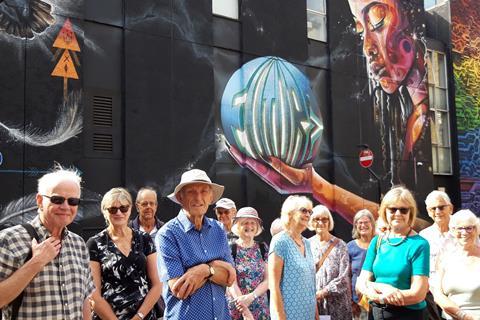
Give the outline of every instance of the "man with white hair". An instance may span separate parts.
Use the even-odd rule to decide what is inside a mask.
[[[204,171],[196,169],[192,169],[183,174],[173,193],[167,197],[171,200],[180,204],[182,208],[177,216],[165,224],[157,234],[156,241],[158,256],[158,268],[161,272],[161,280],[164,285],[163,292],[166,307],[164,317],[170,320],[186,320],[207,319],[225,320],[230,319],[225,293],[225,288],[233,284],[236,274],[226,236],[220,223],[205,216],[209,206],[219,199],[223,193],[224,187],[212,182]]]
[[[437,266],[437,261],[440,254],[448,247],[454,244],[454,239],[449,230],[450,217],[453,211],[453,206],[449,196],[445,192],[437,190],[433,190],[426,198],[425,202],[428,213],[434,222],[431,226],[420,231],[419,234],[429,242],[430,246],[430,270],[429,281],[430,291],[426,297],[429,319],[441,319],[438,308],[433,300],[433,296],[431,293],[437,282],[436,276]]]
[[[81,179],[76,171],[66,170],[60,167],[51,172],[46,174],[38,180],[38,193],[36,197],[38,208],[38,215],[29,224],[19,225],[0,231],[0,308],[2,308],[3,319],[66,319],[75,320],[90,317],[88,298],[94,290],[94,286],[89,265],[89,254],[82,237],[68,231],[67,227],[75,218],[80,200],[80,185]],[[21,296],[19,307],[14,309],[12,301]]]

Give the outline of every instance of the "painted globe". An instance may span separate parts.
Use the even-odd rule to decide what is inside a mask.
[[[323,122],[318,104],[311,90],[309,79],[293,65],[285,60],[277,57],[261,57],[250,61],[244,65],[233,74],[226,85],[221,102],[221,121],[226,140],[244,154],[259,161],[268,162],[268,158],[272,156],[280,159],[287,164],[294,167],[299,167],[311,161],[318,151],[323,131]]]

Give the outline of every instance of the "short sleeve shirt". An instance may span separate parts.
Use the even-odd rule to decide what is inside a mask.
[[[305,249],[305,256],[302,255],[294,241],[286,232],[281,232],[272,238],[269,254],[274,253],[282,259],[284,263],[280,286],[282,296],[287,320],[310,319],[315,319],[316,300],[315,295],[315,266],[309,242],[304,238],[302,239]]]
[[[107,230],[103,230],[98,234],[94,236],[87,241],[91,261],[95,261],[100,263],[102,283],[101,292],[102,297],[109,303],[118,319],[130,319],[136,314],[149,290],[149,285],[146,267],[147,257],[156,252],[154,244],[150,236],[144,232],[133,230],[132,237],[132,246],[129,255],[125,256],[116,246],[108,234]],[[151,312],[145,316],[145,320],[156,319],[155,311]],[[100,319],[95,315],[94,319]]]
[[[197,265],[207,263],[214,260],[223,260],[233,265],[232,259],[225,232],[219,222],[204,216],[201,230],[196,230],[194,226],[189,220],[182,209],[177,216],[165,224],[158,232],[155,240],[158,253],[158,267],[163,285],[163,295],[166,306],[164,317],[170,320],[193,320],[202,319],[223,320],[230,319],[225,293],[225,288],[209,281],[186,299],[182,300],[176,298],[172,293],[168,285],[168,280],[180,277],[190,268]]]
[[[73,320],[82,319],[82,310],[84,301],[95,289],[89,265],[89,256],[85,243],[81,237],[65,229],[62,236],[62,246],[59,254],[36,275],[25,289],[22,304],[19,310],[17,319],[47,319],[51,320],[60,319],[68,319]],[[13,227],[0,231],[0,281],[4,280],[10,276],[23,265],[31,246],[32,239],[26,229],[18,225]],[[43,226],[38,216],[30,222],[39,236],[41,242],[50,237],[48,230]],[[2,309],[3,319],[11,319],[11,305]]]
[[[411,277],[416,275],[421,276],[429,276],[430,248],[428,243],[424,238],[419,235],[413,235],[405,239],[399,238],[389,238],[390,245],[384,238],[377,250],[377,236],[373,238],[367,250],[367,254],[362,269],[373,273],[376,282],[389,284],[401,290],[409,289],[411,285]],[[416,304],[405,306],[411,309],[422,309],[426,307],[425,301]]]

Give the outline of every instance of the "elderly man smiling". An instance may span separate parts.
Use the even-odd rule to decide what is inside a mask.
[[[207,319],[221,320],[230,319],[225,294],[225,287],[232,285],[235,280],[235,270],[232,265],[232,259],[225,234],[220,223],[205,216],[209,206],[219,199],[223,193],[224,187],[212,182],[203,170],[193,169],[183,174],[179,183],[172,194],[167,197],[173,201],[180,204],[182,208],[177,216],[164,225],[157,234],[156,241],[158,252],[158,264],[164,286],[163,292],[166,305],[165,318],[182,320]]]

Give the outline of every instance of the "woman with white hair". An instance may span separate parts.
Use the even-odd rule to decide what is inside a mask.
[[[348,251],[344,241],[334,236],[330,232],[334,227],[334,222],[331,214],[328,208],[322,205],[318,205],[313,208],[313,212],[309,221],[309,229],[317,233],[309,239],[316,268],[316,296],[319,315],[329,315],[331,319],[340,320],[352,320],[351,303],[350,280],[349,274],[350,270]]]
[[[361,294],[358,294],[354,289],[364,261],[368,247],[375,234],[375,219],[372,213],[367,209],[362,209],[355,214],[353,221],[352,238],[354,239],[347,243],[347,248],[350,260],[352,295],[352,313],[354,319],[367,319],[367,312],[362,305],[359,304],[362,298]]]
[[[132,206],[132,198],[128,191],[123,188],[112,188],[104,196],[101,202],[101,209],[107,223],[107,228],[89,239],[87,243],[90,254],[90,265],[96,289],[92,294],[94,313],[94,319],[153,320],[158,318],[155,307],[161,293],[161,283],[158,276],[155,246],[149,234],[136,230],[131,229],[128,224]]]
[[[460,210],[450,218],[449,226],[454,238],[456,244],[455,248],[442,254],[438,266],[438,282],[434,289],[435,302],[443,309],[443,316],[447,319],[474,320],[480,319],[480,279],[479,275],[480,267],[480,245],[479,240],[480,224],[480,220],[474,213],[469,210]]]
[[[281,218],[285,229],[273,237],[271,242],[268,263],[268,280],[270,292],[270,310],[272,319],[284,320],[313,319],[318,319],[315,296],[315,267],[309,243],[301,234],[307,228],[312,210],[312,201],[303,196],[293,195],[288,197],[282,205]]]
[[[231,298],[229,296],[229,309],[232,320],[242,319],[261,320],[266,320],[270,319],[267,292],[268,288],[267,273],[268,247],[265,243],[256,242],[254,238],[262,233],[263,229],[262,225],[262,221],[259,217],[257,210],[251,207],[244,207],[239,210],[233,220],[233,224],[231,230],[238,238],[235,242],[230,245],[236,271],[237,279],[233,286],[229,287],[229,291]]]

